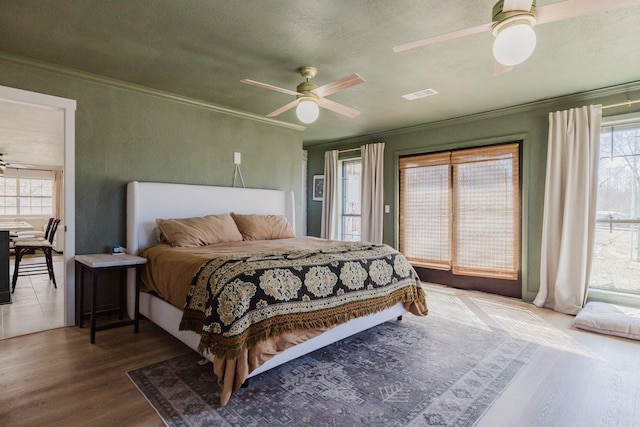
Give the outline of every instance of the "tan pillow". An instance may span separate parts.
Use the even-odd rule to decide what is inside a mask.
[[[175,247],[195,247],[224,242],[241,241],[242,237],[235,223],[229,213],[217,215],[210,215],[203,217],[197,217],[177,219],[156,219],[156,223],[161,232],[168,243]]]
[[[245,215],[231,213],[232,216],[244,240],[265,240],[291,238],[296,236],[285,216],[281,215],[255,215],[257,214]]]

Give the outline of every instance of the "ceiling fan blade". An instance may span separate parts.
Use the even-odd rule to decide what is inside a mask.
[[[456,38],[479,33],[490,30],[492,27],[493,23],[489,23],[477,26],[455,31],[424,39],[407,43],[393,47],[394,52],[399,52],[436,43]]]
[[[293,101],[268,114],[266,117],[274,117],[279,115],[288,110],[297,106],[298,102],[297,98],[296,100]]]
[[[320,98],[318,101],[318,105],[323,108],[330,110],[348,117],[353,118],[360,114],[360,111],[354,109],[343,105],[325,98]]]
[[[316,95],[320,98],[322,98],[355,85],[365,82],[365,80],[358,74],[355,73],[350,75],[334,81],[319,87],[311,91],[312,93]]]
[[[496,61],[495,60],[494,71],[493,75],[494,77],[507,72],[511,70],[514,67],[501,64],[500,62]]]
[[[640,5],[640,0],[610,0],[606,1],[598,0],[569,0],[561,2],[555,3],[536,8],[536,20],[537,24],[542,24],[571,18],[596,13],[627,7]]]
[[[503,7],[503,12],[520,11],[530,11],[532,6],[533,0],[505,0]]]
[[[290,90],[271,85],[263,83],[248,79],[241,79],[240,82],[251,85],[279,92],[286,94],[295,96],[299,95],[297,92]]]

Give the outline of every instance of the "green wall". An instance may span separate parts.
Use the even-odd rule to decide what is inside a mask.
[[[231,187],[234,173],[233,152],[242,152],[242,173],[247,187],[291,190],[295,192],[297,211],[302,211],[302,132],[241,116],[223,113],[214,108],[121,83],[24,62],[0,58],[0,85],[77,100],[75,154],[76,254],[103,252],[113,244],[126,245],[126,183],[133,180],[205,184]],[[298,215],[296,230],[302,230],[302,215]]]
[[[532,301],[538,291],[540,280],[540,256],[548,128],[548,116],[550,112],[592,104],[607,104],[640,98],[640,84],[634,83],[611,88],[602,89],[481,114],[374,135],[307,147],[308,153],[308,167],[307,196],[310,201],[311,178],[314,174],[323,174],[324,152],[333,149],[347,149],[373,142],[385,142],[384,184],[385,204],[390,206],[390,214],[385,214],[384,227],[384,242],[397,248],[398,230],[398,190],[398,157],[407,154],[429,152],[520,140],[524,141],[522,165],[523,180],[523,300]],[[307,234],[315,236],[320,236],[321,202],[309,201],[307,215]],[[603,116],[639,111],[637,104],[631,108],[625,107],[604,110]]]

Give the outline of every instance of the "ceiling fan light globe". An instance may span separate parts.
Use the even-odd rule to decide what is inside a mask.
[[[532,27],[525,23],[508,26],[500,31],[496,37],[493,46],[493,50],[494,58],[500,63],[506,66],[514,66],[523,62],[530,57],[534,50],[536,45],[536,35]]]
[[[319,108],[316,102],[308,100],[301,100],[296,108],[296,114],[299,120],[307,125],[316,121],[319,115]]]

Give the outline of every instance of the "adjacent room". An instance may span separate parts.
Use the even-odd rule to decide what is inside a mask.
[[[640,0],[323,1],[301,0],[129,0],[28,0],[0,2],[0,376],[0,425],[192,425],[533,426],[640,426],[640,114]]]
[[[1,116],[2,150],[0,176],[3,205],[0,220],[9,231],[9,275],[12,291],[12,304],[0,306],[3,314],[0,326],[1,337],[6,338],[58,327],[64,326],[64,294],[54,287],[56,274],[63,280],[63,264],[64,240],[58,230],[64,230],[63,211],[64,120],[60,110],[5,101],[0,103]],[[51,254],[53,276],[50,277],[45,253]]]

